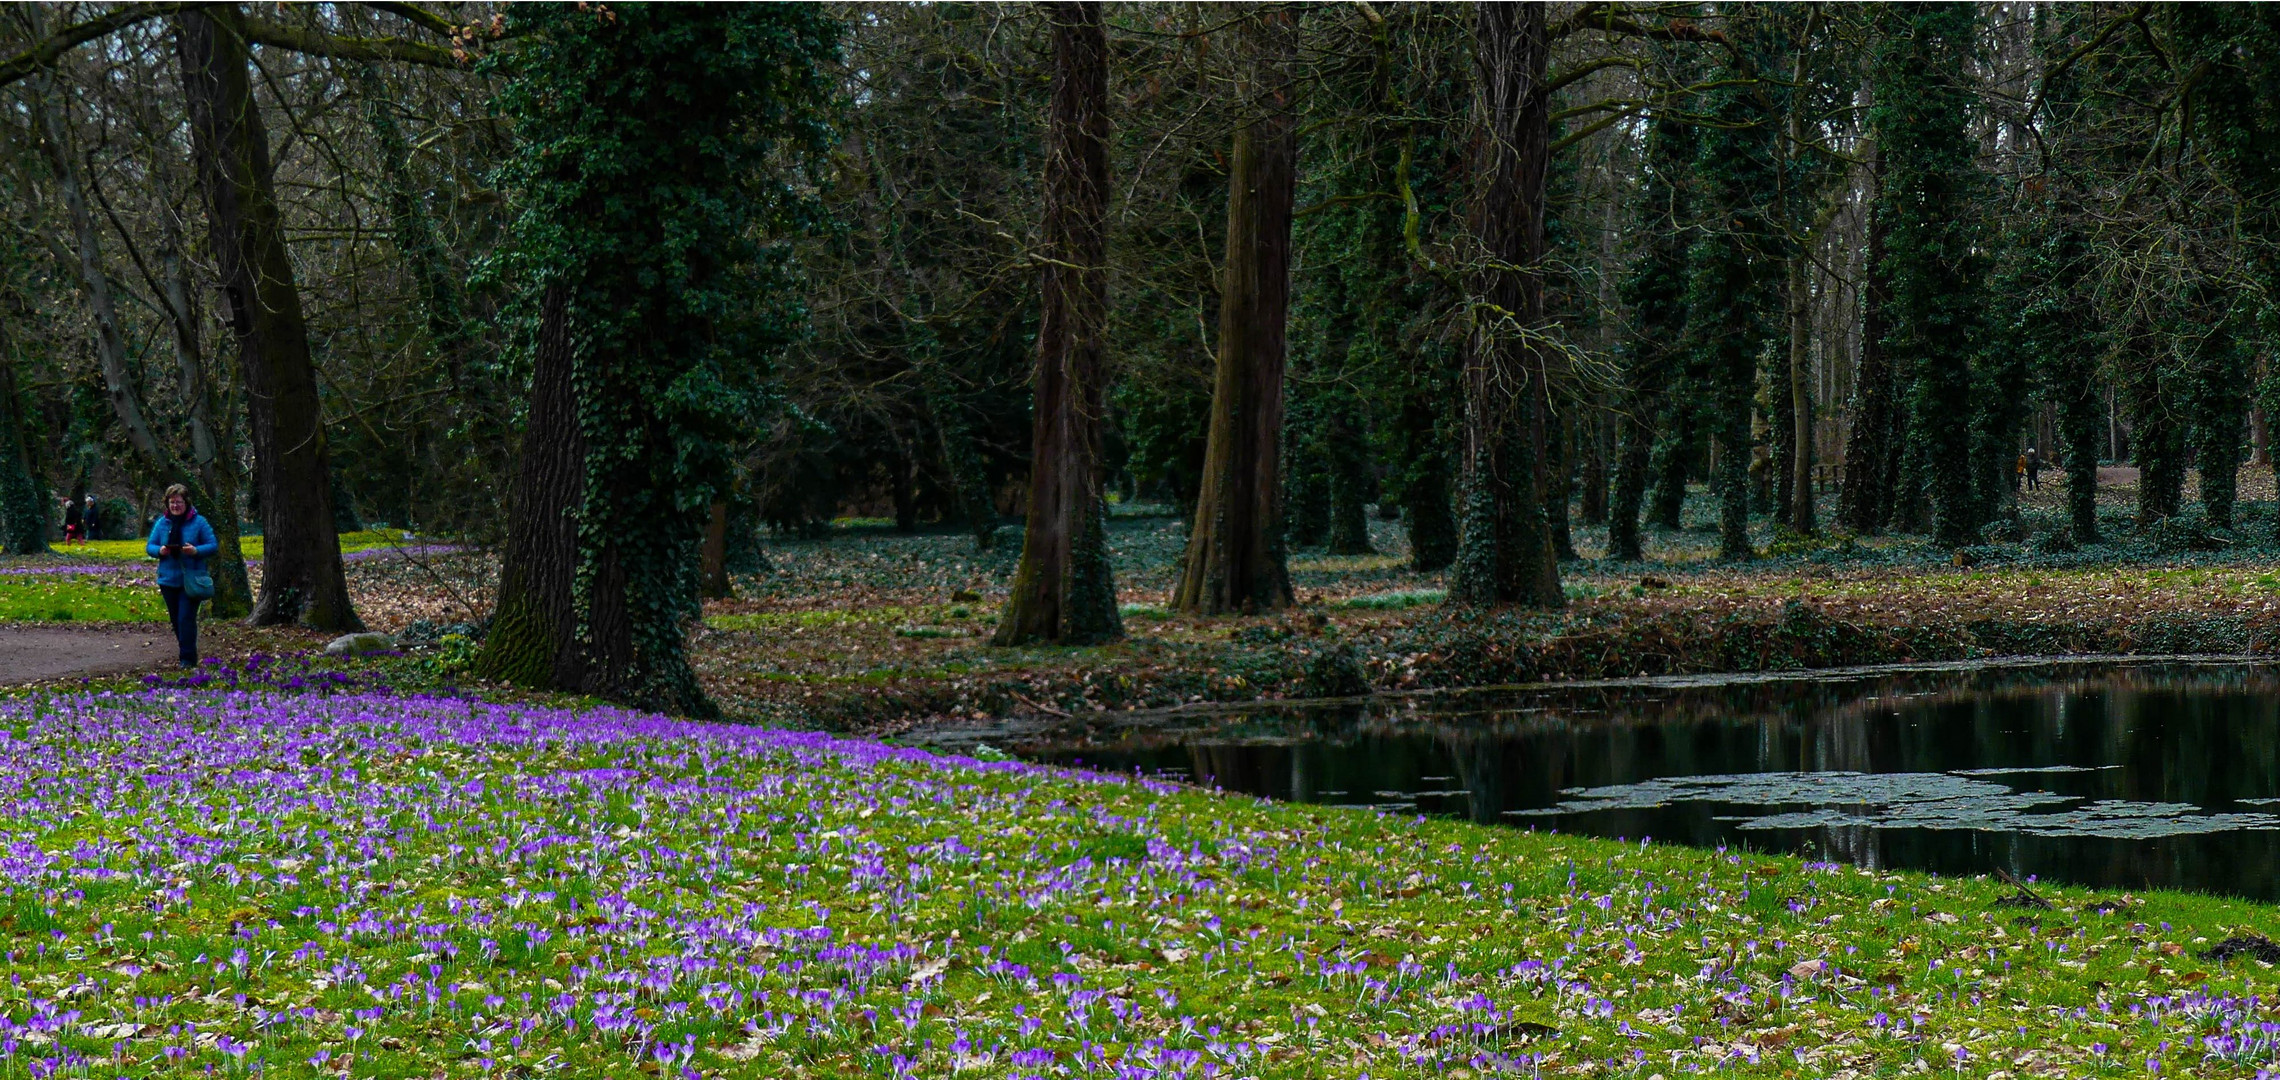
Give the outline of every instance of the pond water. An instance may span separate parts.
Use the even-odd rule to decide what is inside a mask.
[[[2178,888],[2280,900],[2280,669],[2256,663],[2072,663],[1962,668],[1867,669],[1806,677],[1682,680],[1404,697],[1098,722],[1088,727],[981,735],[1029,759],[1165,777],[1287,800],[1459,816],[1525,828],[1795,853],[1868,865],[1962,874],[1994,873],[2112,888]]]

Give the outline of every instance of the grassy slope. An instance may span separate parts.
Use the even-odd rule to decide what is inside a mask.
[[[158,695],[0,702],[0,720],[27,744],[0,760],[13,848],[0,928],[9,938],[0,1009],[17,1026],[45,1019],[0,1070],[70,1052],[143,1075],[233,1074],[258,1060],[263,1076],[630,1075],[644,1061],[679,1076],[1062,1076],[1121,1062],[1136,1075],[1290,1077],[1677,1075],[1711,1067],[1751,1076],[2144,1076],[2151,1058],[2172,1075],[2247,1076],[2274,1059],[2269,1044],[2214,1057],[2206,1038],[2273,1020],[2270,966],[2196,959],[2215,939],[2280,930],[2280,913],[2262,905],[2169,894],[2123,897],[2046,888],[2055,910],[2008,907],[1997,884],[1299,806],[799,735],[427,700]]]
[[[69,573],[0,573],[0,623],[124,623],[163,622],[164,606],[153,584],[152,563],[141,540],[60,545],[48,556],[6,561],[5,568],[31,570],[72,568]],[[341,535],[343,553],[402,544],[401,533],[370,531]],[[264,551],[260,537],[245,540],[246,557],[258,560]]]

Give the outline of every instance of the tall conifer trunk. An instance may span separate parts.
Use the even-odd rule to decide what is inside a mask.
[[[1204,614],[1275,611],[1293,603],[1284,548],[1280,467],[1290,281],[1291,227],[1296,178],[1296,131],[1289,78],[1297,47],[1295,14],[1285,8],[1247,9],[1241,22],[1237,88],[1248,113],[1235,135],[1229,175],[1228,231],[1222,281],[1217,370],[1200,493],[1173,607]]]
[[[250,619],[257,626],[296,622],[323,630],[350,631],[363,629],[349,599],[334,520],[328,454],[319,395],[300,299],[272,186],[270,151],[248,75],[250,60],[233,5],[222,5],[175,16],[181,73],[211,230],[211,245],[229,307],[228,322],[239,352],[250,417],[265,548],[262,587]]]
[[[1449,601],[1454,604],[1559,607],[1565,602],[1547,512],[1547,364],[1542,339],[1545,187],[1549,154],[1549,94],[1544,81],[1550,46],[1542,4],[1488,3],[1476,7],[1475,74],[1470,222],[1473,266],[1470,272],[1471,327],[1464,373],[1464,430],[1459,553],[1450,578]]]
[[[1107,148],[1107,48],[1099,7],[1085,3],[1055,3],[1045,6],[1053,25],[1054,72],[1044,167],[1044,238],[1041,311],[1034,382],[1033,457],[1022,553],[1013,589],[992,642],[1000,646],[1040,642],[1085,643],[1117,638],[1122,634],[1106,544],[1099,458],[1105,375]]]

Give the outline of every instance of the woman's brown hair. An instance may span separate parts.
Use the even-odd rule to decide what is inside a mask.
[[[183,497],[187,505],[189,498],[189,491],[185,484],[177,483],[166,487],[161,501],[169,501],[177,495]]]

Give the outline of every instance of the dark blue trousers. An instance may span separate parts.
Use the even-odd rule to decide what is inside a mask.
[[[197,638],[197,609],[203,600],[187,596],[181,587],[161,585],[160,589],[178,645],[180,663],[186,667],[195,665],[198,659]]]

